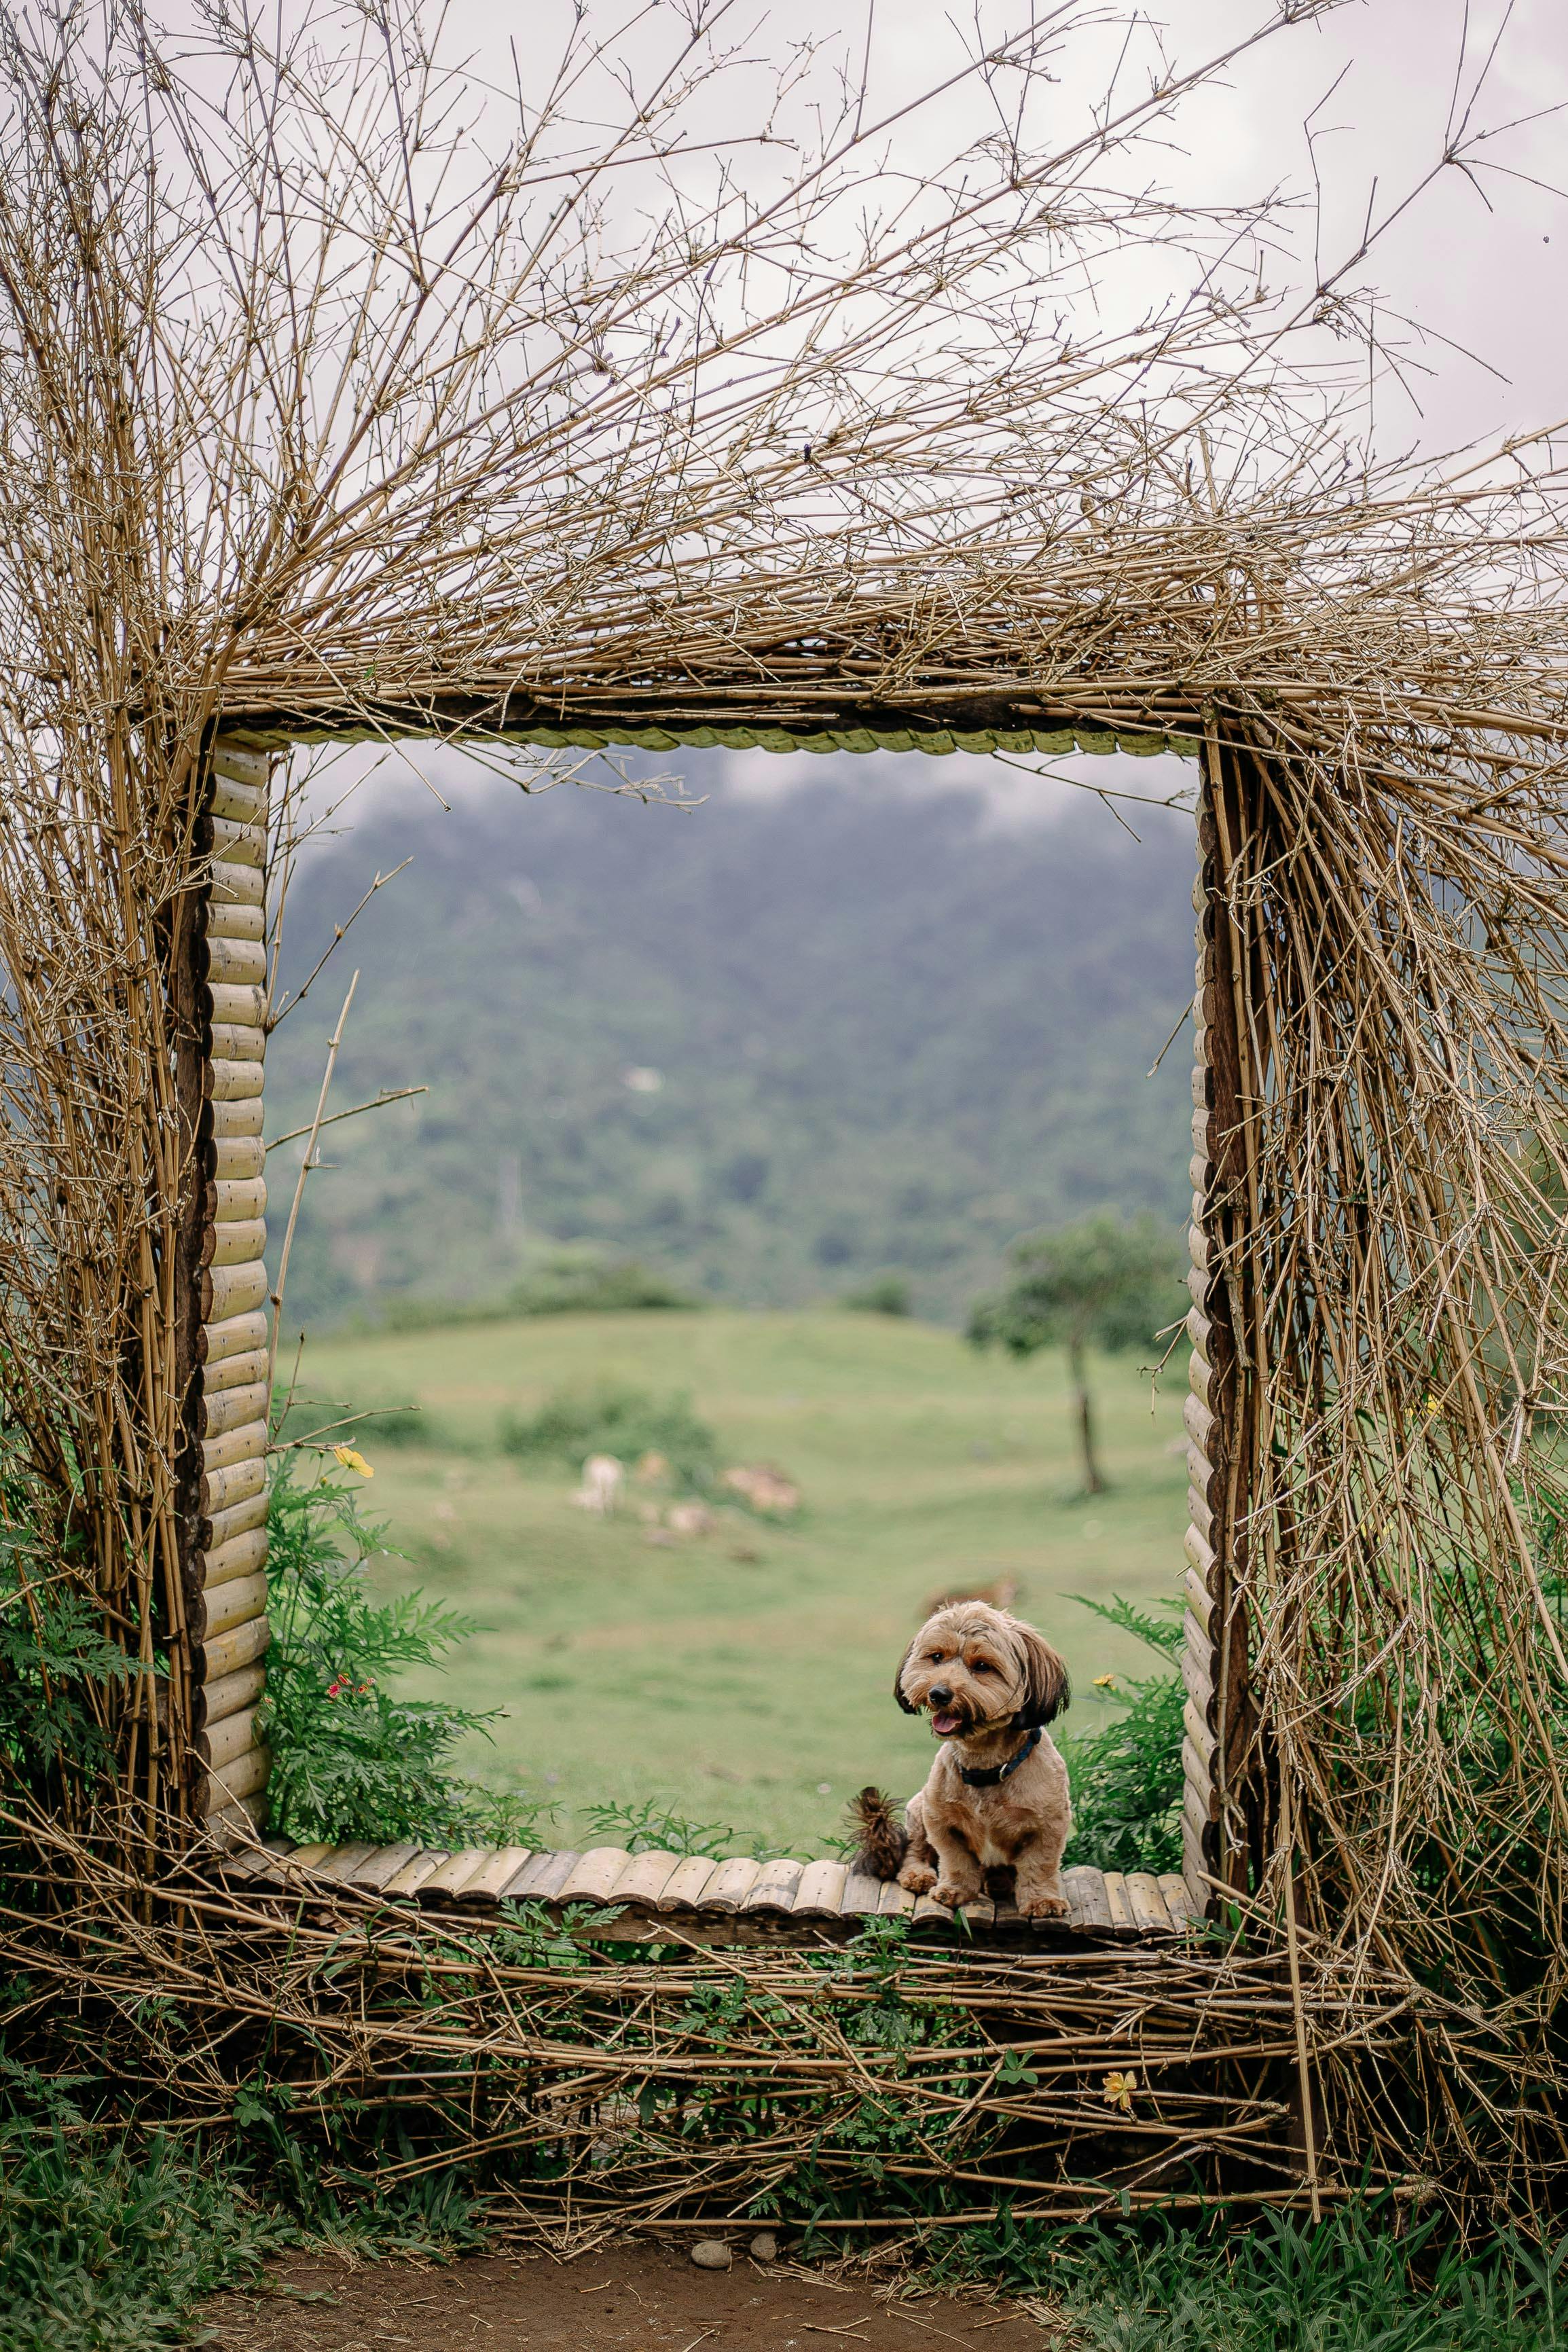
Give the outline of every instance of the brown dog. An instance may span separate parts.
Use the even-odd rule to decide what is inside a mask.
[[[855,1804],[864,1840],[862,1862],[875,1874],[953,1907],[1011,1886],[1019,1913],[1031,1919],[1064,1916],[1068,1907],[1059,1874],[1071,1823],[1068,1776],[1061,1758],[1043,1728],[1070,1700],[1065,1664],[1034,1628],[984,1602],[965,1600],[942,1608],[925,1623],[900,1664],[894,1689],[900,1706],[910,1714],[930,1709],[933,1733],[941,1745],[925,1787],[907,1802],[902,1832],[879,1790],[866,1790]]]

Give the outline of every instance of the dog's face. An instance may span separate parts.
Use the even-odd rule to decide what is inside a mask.
[[[936,1612],[920,1630],[902,1662],[894,1687],[900,1705],[909,1714],[930,1708],[933,1732],[939,1738],[962,1738],[1013,1722],[1020,1727],[1038,1727],[1051,1721],[1068,1702],[1070,1688],[1065,1664],[1035,1629],[986,1603],[961,1601]]]

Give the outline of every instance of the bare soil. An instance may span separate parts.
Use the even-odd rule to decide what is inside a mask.
[[[699,2270],[684,2249],[636,2242],[564,2263],[543,2256],[467,2258],[444,2267],[403,2262],[352,2263],[334,2258],[302,2260],[278,2266],[257,2294],[214,2296],[204,2309],[196,2333],[212,2352],[380,2352],[383,2346],[426,2352],[1042,2352],[1041,2327],[1017,2305],[915,2294],[821,2276],[789,2263],[762,2266],[748,2258],[740,2240],[729,2273]]]

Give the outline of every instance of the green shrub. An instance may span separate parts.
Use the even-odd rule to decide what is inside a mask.
[[[556,1391],[532,1418],[503,1415],[499,1434],[501,1448],[520,1460],[556,1459],[576,1469],[593,1453],[611,1454],[630,1466],[648,1452],[664,1455],[678,1485],[698,1491],[711,1486],[718,1464],[718,1443],[714,1432],[696,1417],[685,1394],[659,1398],[635,1388],[602,1385],[590,1391]]]
[[[632,1260],[614,1259],[585,1244],[556,1250],[529,1270],[508,1296],[508,1311],[525,1315],[690,1309],[701,1303],[658,1274]]]
[[[612,1257],[591,1244],[563,1244],[540,1256],[508,1291],[486,1298],[464,1301],[411,1297],[388,1299],[379,1327],[392,1331],[411,1331],[473,1322],[497,1321],[520,1316],[696,1309],[705,1302],[632,1260]]]
[[[897,1318],[908,1317],[912,1312],[912,1290],[907,1279],[895,1274],[886,1274],[843,1296],[840,1303],[846,1310],[876,1313]]]
[[[450,1759],[456,1741],[494,1718],[438,1702],[399,1697],[387,1679],[407,1665],[431,1665],[476,1629],[466,1619],[418,1593],[376,1602],[367,1591],[366,1562],[383,1545],[383,1530],[361,1519],[356,1493],[322,1471],[302,1476],[298,1454],[282,1455],[270,1501],[269,1614],[273,1627],[263,1726],[273,1750],[269,1793],[274,1828],[298,1842],[508,1842],[534,1824],[538,1808],[454,1776]]]
[[[1099,1730],[1062,1739],[1072,1791],[1073,1833],[1068,1862],[1119,1871],[1171,1872],[1181,1866],[1183,1686],[1179,1674],[1167,1672],[1141,1678],[1117,1678],[1128,1702]],[[1183,1641],[1178,1603],[1169,1604],[1175,1615],[1154,1616],[1121,1598],[1107,1604],[1074,1596],[1107,1622],[1133,1633],[1165,1658],[1175,1658]]]

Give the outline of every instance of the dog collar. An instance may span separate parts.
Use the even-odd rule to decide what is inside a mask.
[[[987,1787],[998,1785],[1018,1769],[1040,1743],[1042,1732],[1037,1727],[1030,1732],[1021,1748],[1009,1761],[998,1767],[970,1769],[959,1767],[961,1780],[968,1787]]]

